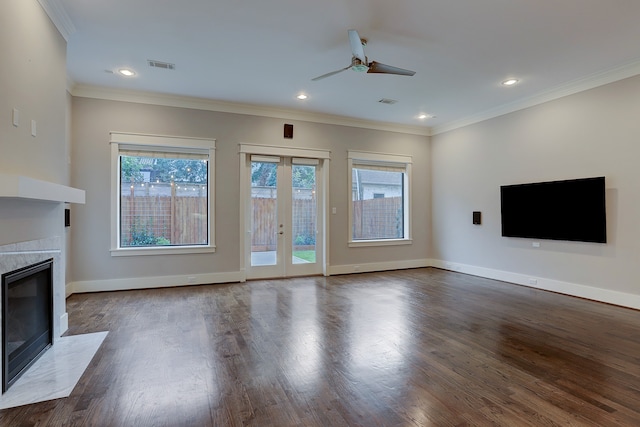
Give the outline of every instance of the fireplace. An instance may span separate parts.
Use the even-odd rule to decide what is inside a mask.
[[[53,259],[49,259],[6,273],[2,275],[2,361],[3,393],[21,376],[53,342]]]

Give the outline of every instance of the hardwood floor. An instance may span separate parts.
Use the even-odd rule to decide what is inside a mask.
[[[109,334],[70,397],[1,411],[0,426],[488,426],[640,426],[640,312],[476,277],[434,269],[417,269],[380,273],[291,279],[165,289],[72,295],[67,302],[71,335],[108,330]]]

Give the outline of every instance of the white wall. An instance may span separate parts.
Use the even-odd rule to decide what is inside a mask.
[[[400,133],[255,116],[86,98],[74,97],[72,112],[72,185],[86,190],[86,205],[74,206],[72,218],[72,267],[70,274],[76,290],[84,291],[124,288],[132,286],[159,286],[186,283],[186,276],[197,276],[197,282],[223,280],[236,277],[240,268],[239,213],[239,143],[327,149],[331,151],[330,182],[330,207],[336,207],[337,215],[330,215],[330,266],[348,271],[356,264],[373,266],[388,265],[404,266],[408,260],[416,260],[424,265],[430,245],[429,220],[429,175],[430,151],[427,137]],[[212,254],[157,256],[110,257],[110,160],[109,131],[211,138],[216,139],[216,252]],[[412,210],[415,225],[413,245],[370,248],[347,248],[348,228],[347,205],[350,195],[347,186],[347,153],[348,149],[407,155],[413,156],[414,200]],[[284,140],[282,131],[284,122],[295,124],[294,140]]]
[[[69,180],[67,125],[67,108],[69,104],[66,89],[66,43],[37,0],[8,0],[0,3],[0,51],[2,55],[2,64],[0,68],[0,173],[26,176],[68,186]],[[65,248],[64,205],[60,203],[8,198],[0,198],[0,245],[20,243],[11,247],[46,249],[41,245],[56,242],[54,246],[45,248],[60,250],[60,255],[55,254],[54,279],[54,324],[55,338],[67,329],[66,311],[64,298],[66,253]],[[12,125],[12,112],[14,108],[19,110],[20,119],[17,127]],[[31,120],[36,120],[36,138],[31,135]],[[36,240],[40,243],[22,243]],[[30,254],[23,259],[32,259]]]
[[[480,275],[640,308],[640,228],[637,223],[640,216],[640,145],[637,140],[640,133],[640,77],[634,77],[432,137],[433,233],[433,254],[436,265]],[[587,177],[606,176],[607,222],[608,244],[598,244],[541,240],[539,249],[532,247],[533,240],[501,237],[499,185]],[[482,211],[483,225],[472,226],[473,210]]]
[[[2,55],[2,65],[0,69],[0,173],[22,175],[60,184],[68,184],[68,166],[66,160],[65,108],[66,102],[66,43],[36,0],[10,0],[0,3],[0,51]],[[58,204],[0,198],[0,244],[4,244],[63,235],[63,206]],[[12,108],[20,110],[20,125],[16,128],[12,124]],[[31,137],[31,119],[37,122],[37,137]]]

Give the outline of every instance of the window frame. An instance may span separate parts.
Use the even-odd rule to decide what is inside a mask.
[[[111,217],[110,250],[111,256],[165,255],[176,254],[205,253],[215,252],[215,191],[214,173],[215,163],[215,139],[154,135],[114,132],[110,132],[111,158]],[[155,151],[172,152],[188,154],[196,153],[208,155],[207,182],[207,205],[208,210],[207,223],[208,245],[189,245],[138,247],[120,247],[120,194],[121,190],[120,175],[120,158],[121,148],[136,149],[143,151]]]
[[[411,196],[412,192],[411,177],[412,156],[356,151],[349,150],[347,159],[348,167],[348,216],[349,220],[348,247],[385,246],[412,244],[411,229]],[[354,164],[367,165],[383,167],[388,166],[393,168],[404,169],[403,202],[404,225],[402,238],[389,239],[353,240],[353,172]]]

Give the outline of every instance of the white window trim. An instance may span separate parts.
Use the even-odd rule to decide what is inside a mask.
[[[411,214],[410,216],[412,195],[411,174],[412,156],[369,152],[354,151],[348,150],[348,157],[348,210],[349,224],[348,247],[392,246],[399,245],[407,245],[412,244],[411,229]],[[353,206],[352,193],[353,183],[352,179],[353,175],[352,171],[354,162],[362,164],[370,163],[371,165],[378,164],[382,166],[394,166],[404,165],[405,169],[405,180],[404,185],[405,189],[404,230],[404,238],[398,239],[353,240]]]
[[[215,209],[214,192],[215,184],[214,180],[215,156],[215,139],[210,139],[157,135],[111,132],[110,136],[111,152],[111,234],[110,251],[112,256],[166,255],[177,254],[208,253],[215,252],[215,236],[214,217]],[[119,165],[120,145],[124,147],[138,146],[141,150],[156,148],[165,151],[176,149],[180,151],[208,152],[209,160],[207,183],[208,217],[208,245],[132,248],[121,248],[119,242],[120,215],[119,178],[120,174]]]

